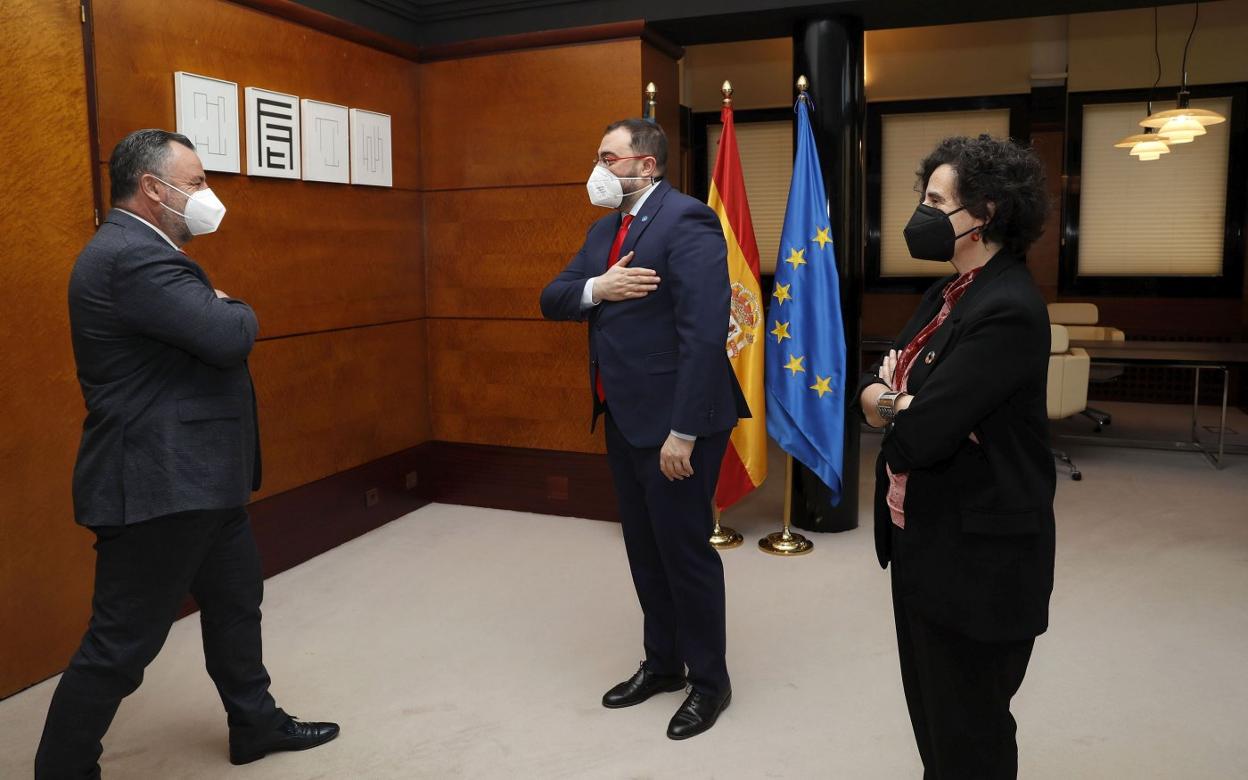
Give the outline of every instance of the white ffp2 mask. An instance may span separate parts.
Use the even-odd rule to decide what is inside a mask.
[[[164,184],[188,197],[184,212],[178,212],[161,202],[161,206],[185,219],[188,229],[192,235],[202,235],[211,233],[217,230],[226,212],[226,208],[209,187],[190,194],[158,177],[153,177]]]
[[[602,165],[596,165],[586,184],[590,201],[593,205],[608,208],[617,208],[622,204],[624,197],[621,181],[625,179],[635,180],[640,179],[650,180],[651,184],[636,192],[641,192],[655,185],[653,177],[621,177],[617,176]]]

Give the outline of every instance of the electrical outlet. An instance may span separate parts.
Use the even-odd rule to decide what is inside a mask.
[[[366,490],[365,495],[367,507],[373,507],[379,503],[379,493],[378,489],[374,487]]]
[[[405,489],[411,490],[417,487],[418,483],[418,475],[416,471],[411,471],[406,473],[405,478]]]

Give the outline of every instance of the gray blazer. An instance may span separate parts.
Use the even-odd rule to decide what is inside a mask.
[[[76,260],[69,283],[69,308],[74,354],[87,412],[73,479],[75,519],[84,526],[127,525],[179,512],[244,506],[260,483],[261,466],[254,390],[246,361],[259,328],[251,307],[239,300],[217,298],[205,270],[138,219],[114,209]]]

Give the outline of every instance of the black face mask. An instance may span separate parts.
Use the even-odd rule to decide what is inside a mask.
[[[956,234],[949,216],[965,209],[961,207],[947,214],[940,209],[920,203],[903,232],[911,256],[916,259],[942,262],[951,260],[955,252],[955,245],[957,240],[981,228],[977,226],[960,234]]]

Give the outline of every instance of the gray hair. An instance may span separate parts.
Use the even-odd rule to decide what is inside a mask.
[[[184,135],[159,129],[143,129],[132,132],[119,142],[112,152],[109,162],[109,175],[111,182],[111,202],[116,203],[127,200],[137,192],[139,179],[145,173],[163,175],[170,150],[169,145],[172,141],[194,150],[192,142]]]

